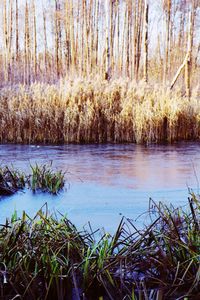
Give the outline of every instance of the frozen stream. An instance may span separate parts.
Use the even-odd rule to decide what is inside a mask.
[[[180,143],[175,145],[143,146],[131,144],[127,145],[80,145],[46,146],[6,145],[0,145],[0,162],[3,164],[12,164],[16,167],[28,172],[30,163],[45,163],[53,160],[53,167],[65,171],[67,180],[66,190],[56,197],[47,195],[42,193],[34,195],[29,191],[25,193],[20,192],[16,195],[9,197],[5,197],[0,200],[0,220],[2,224],[6,217],[10,217],[14,210],[16,209],[19,215],[24,210],[32,216],[46,201],[51,212],[55,210],[67,215],[72,222],[79,228],[85,225],[89,220],[94,229],[104,227],[108,232],[113,232],[123,215],[134,220],[143,212],[147,211],[150,197],[157,201],[171,202],[176,206],[187,204],[188,188],[198,189],[198,175],[200,179],[200,143]],[[140,226],[145,219],[143,215],[137,222]]]

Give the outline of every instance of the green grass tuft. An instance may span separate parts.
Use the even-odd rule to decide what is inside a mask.
[[[65,174],[61,171],[54,171],[52,168],[52,163],[49,164],[39,165],[36,163],[35,165],[31,165],[31,174],[27,175],[22,172],[18,170],[13,168],[9,168],[8,166],[0,167],[0,195],[10,195],[15,193],[19,190],[23,189],[27,187],[34,192],[39,191],[46,192],[52,194],[58,194],[60,190],[62,190],[64,186],[65,180]]]
[[[78,231],[74,225],[63,215],[60,220],[56,216],[47,214],[48,209],[41,209],[33,219],[24,212],[20,220],[16,214],[0,228],[0,272],[1,294],[5,299],[19,296],[19,299],[60,299],[78,299],[97,300],[127,299],[134,300],[146,299],[150,300],[199,299],[200,295],[200,236],[199,232],[200,220],[200,209],[198,197],[192,194],[189,200],[189,204],[187,209],[168,207],[162,204],[151,203],[153,208],[149,213],[152,220],[152,224],[138,231],[130,220],[123,218],[116,232],[113,236],[106,234],[97,240],[98,232],[94,233],[86,231]]]

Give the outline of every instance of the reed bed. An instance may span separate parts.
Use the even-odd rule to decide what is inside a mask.
[[[91,80],[83,80],[79,79],[71,81],[61,82],[56,85],[41,84],[37,83],[27,86],[22,85],[11,87],[1,88],[0,93],[0,142],[23,143],[96,143],[113,142],[117,143],[124,142],[149,143],[170,142],[182,140],[199,140],[200,134],[200,104],[198,91],[194,91],[190,99],[183,96],[181,91],[171,92],[168,90],[153,86],[148,86],[143,83],[136,84],[125,79],[119,80],[106,81],[100,80],[98,77]]]
[[[142,299],[149,300],[199,299],[200,295],[200,237],[199,233],[200,221],[200,207],[198,199],[193,193],[189,199],[188,207],[183,209],[170,207],[152,202],[149,213],[152,220],[151,225],[145,227],[141,230],[136,229],[131,221],[123,218],[113,237],[107,233],[99,237],[98,232],[86,231],[78,231],[74,225],[64,216],[49,215],[47,207],[41,209],[33,219],[24,212],[21,218],[17,217],[16,212],[6,224],[0,226],[0,277],[1,299],[42,299],[77,300],[81,299],[90,300],[138,300]]]

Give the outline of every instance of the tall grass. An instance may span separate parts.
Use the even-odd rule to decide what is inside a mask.
[[[53,171],[52,166],[51,162],[48,166],[48,164],[41,165],[35,164],[36,165],[31,165],[31,175],[27,176],[27,184],[30,189],[34,192],[38,191],[37,190],[50,193],[53,194],[58,194],[58,193],[64,186],[65,181],[64,177],[64,173],[61,171]]]
[[[59,220],[54,216],[49,215],[44,211],[40,210],[34,218],[23,213],[21,220],[15,214],[10,221],[0,227],[0,275],[1,297],[5,299],[66,299],[104,300],[141,299],[150,300],[199,299],[200,295],[200,237],[199,233],[200,223],[200,206],[196,196],[192,195],[189,201],[188,209],[177,209],[160,204],[153,204],[150,214],[152,218],[152,224],[142,230],[137,230],[130,220],[122,219],[116,232],[113,236],[106,234],[99,239],[97,233],[84,231],[79,232],[73,224],[64,216]]]
[[[157,87],[146,86],[141,83],[137,85],[125,79],[107,82],[97,78],[92,80],[79,80],[63,82],[58,85],[45,85],[37,83],[27,87],[25,86],[7,87],[0,90],[0,142],[27,143],[76,143],[129,142],[144,143],[198,139],[200,135],[200,105],[198,93],[193,92],[191,99],[189,100],[182,95],[181,91],[171,92]]]
[[[11,195],[20,190],[25,188],[26,180],[25,175],[24,173],[17,170],[12,167],[6,166],[1,166],[0,169],[0,195]]]
[[[31,189],[34,193],[37,191],[47,192],[55,195],[59,193],[59,191],[63,189],[65,182],[65,174],[61,171],[55,171],[52,167],[52,163],[40,165],[36,164],[30,166],[32,172],[28,175],[23,172],[14,168],[15,167],[4,166],[0,167],[0,195],[11,195],[22,189],[27,188]]]

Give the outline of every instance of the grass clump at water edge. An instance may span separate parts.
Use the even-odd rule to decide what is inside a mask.
[[[24,173],[17,170],[12,167],[7,166],[3,166],[1,167],[0,168],[0,195],[11,195],[20,190],[25,188],[26,182],[27,181],[26,177]]]
[[[31,165],[31,170],[32,172],[27,181],[28,185],[31,189],[34,192],[38,190],[39,190],[53,194],[57,194],[64,186],[64,173],[61,171],[54,172],[52,169],[51,163],[50,165],[43,165],[39,166],[38,164],[33,165],[35,166]]]
[[[138,231],[130,220],[123,218],[116,232],[113,236],[106,234],[97,239],[97,233],[86,231],[79,231],[64,215],[58,220],[55,215],[49,215],[41,209],[33,219],[24,212],[21,219],[14,216],[12,220],[1,226],[0,230],[1,292],[2,297],[15,297],[19,299],[77,299],[94,300],[137,299],[153,300],[178,299],[199,299],[200,293],[200,237],[199,233],[200,219],[200,206],[196,196],[192,194],[189,202],[188,209],[175,208],[153,203],[154,207],[150,212],[152,219],[152,224]]]
[[[52,169],[52,163],[40,165],[36,164],[34,165],[30,165],[31,173],[27,175],[23,172],[12,167],[6,166],[0,167],[0,195],[11,195],[22,189],[27,188],[31,189],[34,192],[38,191],[47,192],[53,194],[58,194],[60,190],[62,190],[64,186],[65,180],[65,174],[61,171],[56,171]]]

